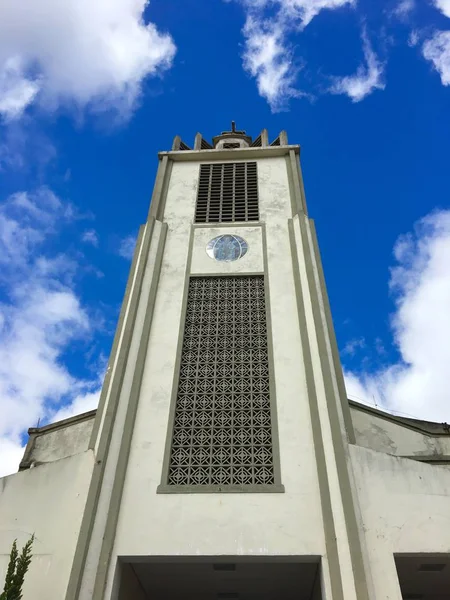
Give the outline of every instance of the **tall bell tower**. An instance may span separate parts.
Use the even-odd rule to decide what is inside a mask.
[[[192,150],[177,136],[171,151],[158,153],[159,165],[147,220],[140,231],[91,440],[96,459],[65,600],[178,600],[185,599],[292,600],[368,600],[369,589],[356,495],[348,462],[348,442],[354,438],[313,224],[308,216],[299,159],[300,146],[289,144],[284,131],[271,144],[265,129],[254,140],[234,125],[208,142],[198,133]]]

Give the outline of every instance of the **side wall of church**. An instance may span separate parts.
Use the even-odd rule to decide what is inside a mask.
[[[395,554],[403,554],[448,553],[450,546],[450,469],[403,458],[396,457],[357,446],[349,446],[356,486],[358,490],[362,522],[369,558],[374,598],[389,598],[393,600],[402,600],[394,559]]]
[[[19,551],[34,532],[35,538],[32,551],[33,556],[30,568],[25,580],[23,600],[45,599],[50,600],[61,600],[65,595],[91,476],[94,460],[92,451],[87,451],[82,453],[20,472],[0,479],[0,583],[2,588],[8,564],[12,543],[16,538]]]

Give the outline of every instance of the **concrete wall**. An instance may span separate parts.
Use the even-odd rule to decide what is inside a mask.
[[[96,411],[92,411],[40,428],[33,428],[29,430],[29,438],[23,459],[20,466],[21,469],[40,464],[51,462],[86,451],[88,448],[89,440],[92,430]]]
[[[25,581],[23,600],[60,600],[64,598],[81,520],[85,505],[94,459],[91,450],[83,453],[48,464],[29,469],[0,479],[0,582],[4,582],[12,541],[16,538],[20,549],[34,532],[33,559]]]
[[[377,451],[399,456],[416,456],[423,459],[427,457],[436,459],[447,457],[450,461],[450,434],[439,435],[430,433],[414,428],[407,423],[402,423],[391,420],[388,415],[384,416],[368,411],[364,407],[358,408],[353,405],[351,409],[352,420],[354,427],[357,444]]]
[[[394,553],[448,553],[450,549],[450,470],[446,467],[426,464],[409,459],[396,457],[355,446],[350,446],[350,455],[359,496],[362,522],[370,565],[374,599],[402,600],[394,560]]]
[[[189,555],[321,555],[325,553],[324,538],[313,444],[299,330],[287,223],[291,210],[285,158],[271,158],[258,160],[261,220],[266,222],[268,266],[275,365],[275,377],[282,480],[286,492],[281,494],[156,494],[161,478],[168,423],[189,247],[193,235],[193,256],[204,256],[208,228],[192,226],[199,172],[199,163],[174,162],[164,215],[169,227],[136,421],[111,564],[111,582],[116,556]],[[207,258],[204,268],[196,258],[195,272],[221,273],[224,266]],[[242,228],[227,225],[226,230],[242,235]],[[260,258],[247,268],[261,269]],[[218,228],[214,227],[209,232],[213,238]]]

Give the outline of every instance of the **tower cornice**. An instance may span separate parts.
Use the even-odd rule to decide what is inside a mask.
[[[286,145],[282,146],[250,147],[247,148],[229,149],[178,150],[180,151],[162,151],[157,154],[160,160],[166,155],[170,161],[199,161],[242,160],[257,158],[276,157],[289,155],[289,151],[294,151],[295,154],[300,155],[300,145]]]

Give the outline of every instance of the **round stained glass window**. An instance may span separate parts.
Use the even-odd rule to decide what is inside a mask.
[[[218,261],[231,262],[241,258],[248,252],[248,243],[241,237],[236,235],[224,234],[214,238],[208,242],[206,249],[208,256]]]

